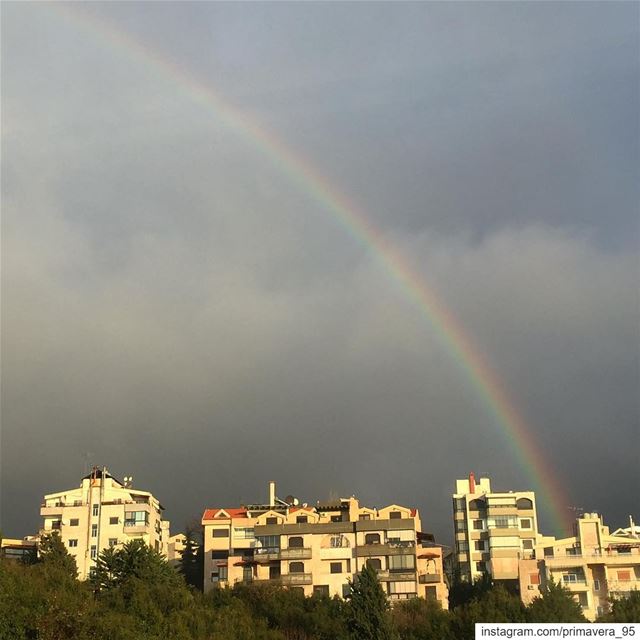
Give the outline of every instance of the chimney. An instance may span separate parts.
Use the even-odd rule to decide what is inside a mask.
[[[475,476],[473,472],[472,471],[469,475],[469,493],[474,494],[475,494],[476,488],[475,480]]]
[[[270,481],[269,484],[269,504],[270,508],[275,506],[276,498],[276,485],[275,481]]]

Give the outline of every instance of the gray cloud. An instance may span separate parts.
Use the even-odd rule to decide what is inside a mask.
[[[472,469],[492,475],[499,487],[524,488],[529,481],[518,460],[505,455],[505,435],[436,329],[375,255],[275,163],[154,67],[115,49],[98,34],[41,5],[8,5],[3,15],[2,528],[18,536],[36,527],[40,495],[76,483],[87,453],[160,496],[177,528],[205,506],[260,499],[268,479],[308,500],[353,491],[368,503],[401,502],[420,506],[426,527],[448,541],[452,482]],[[593,468],[615,469],[615,483],[637,483],[638,406],[637,189],[637,59],[629,53],[639,39],[631,5],[367,5],[367,17],[354,5],[188,5],[108,5],[84,7],[107,18],[195,71],[292,144],[364,208],[424,282],[429,282],[498,372],[575,505],[602,511],[613,526],[623,521],[630,507]]]

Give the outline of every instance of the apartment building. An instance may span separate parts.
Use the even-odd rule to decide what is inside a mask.
[[[631,590],[640,590],[640,536],[635,531],[636,527],[618,530],[611,535],[598,513],[586,513],[576,520],[573,537],[566,538],[542,537],[536,545],[533,558],[521,560],[519,564],[521,598],[526,605],[540,594],[540,589],[551,579],[569,589],[581,606],[586,618],[592,620],[607,611],[610,599],[628,596]]]
[[[467,479],[456,480],[456,491],[453,495],[453,516],[454,520],[456,565],[463,580],[474,581],[485,573],[516,590],[519,578],[519,560],[523,557],[533,557],[534,549],[539,537],[535,495],[533,491],[493,492],[489,478],[481,478],[477,482],[472,472]]]
[[[169,522],[162,519],[163,506],[151,493],[130,487],[131,479],[127,478],[122,482],[111,475],[106,468],[94,468],[92,472],[83,478],[79,487],[46,495],[40,509],[40,514],[43,519],[42,535],[58,531],[70,554],[76,559],[79,579],[85,579],[89,576],[99,554],[104,548],[117,546],[134,539],[140,539],[161,553],[166,554],[169,537]]]
[[[27,536],[21,539],[4,538],[0,539],[0,558],[20,562],[25,562],[32,558],[36,558],[38,541],[36,536]]]
[[[434,543],[433,535],[422,533],[421,521],[417,510],[398,505],[392,505],[379,509],[365,507],[354,497],[314,505],[300,504],[292,497],[280,501],[275,495],[275,484],[270,482],[269,503],[229,508],[214,508],[205,510],[202,520],[204,529],[205,589],[242,582],[270,582],[299,590],[307,596],[317,593],[344,597],[349,591],[349,582],[366,565],[373,566],[389,598],[393,600],[418,596],[439,601],[446,609],[448,591],[443,579],[442,548]]]

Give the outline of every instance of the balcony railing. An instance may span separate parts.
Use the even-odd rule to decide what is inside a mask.
[[[437,583],[441,582],[442,578],[441,579],[441,574],[437,573],[420,573],[419,576],[419,584],[428,584]]]
[[[308,573],[295,573],[291,574],[282,575],[277,579],[284,585],[308,585],[312,584],[312,574]]]
[[[311,558],[312,553],[311,548],[294,548],[280,549],[280,559],[284,560],[295,559],[307,559]]]
[[[378,544],[371,544],[359,545],[356,550],[356,556],[375,556],[398,555],[407,554],[408,551],[415,549],[415,543],[411,541],[401,541],[399,542],[393,542]]]

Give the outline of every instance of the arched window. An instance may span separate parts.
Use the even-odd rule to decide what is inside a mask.
[[[291,536],[293,537],[289,537],[289,548],[302,548],[303,546],[303,537],[299,536]]]
[[[519,498],[516,503],[517,509],[529,510],[533,510],[533,505],[532,500],[525,498]]]
[[[302,562],[291,562],[289,566],[289,573],[291,574],[295,574],[304,573],[304,563]]]
[[[480,499],[476,499],[469,502],[469,510],[478,511],[487,509],[486,508],[486,503],[484,500]]]
[[[380,534],[378,533],[369,533],[365,535],[365,544],[380,544]]]
[[[380,571],[381,569],[381,560],[378,558],[370,558],[366,560],[366,565],[376,570],[376,571]]]

